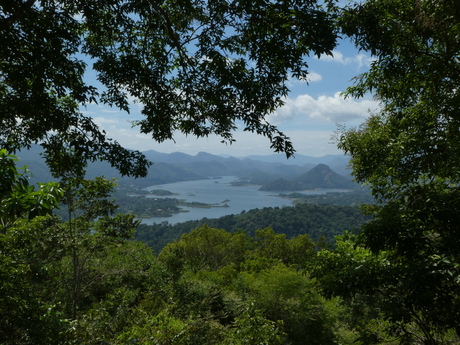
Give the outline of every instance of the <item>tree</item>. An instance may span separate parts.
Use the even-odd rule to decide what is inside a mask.
[[[52,288],[55,282],[54,278],[51,272],[62,257],[63,248],[60,236],[59,220],[50,216],[39,216],[31,220],[20,219],[4,233],[0,233],[0,312],[2,316],[0,320],[0,344],[41,344],[58,343],[62,340],[61,333],[67,326],[66,320],[59,305],[54,299],[55,292]]]
[[[47,152],[50,162],[68,165],[64,153],[70,149],[80,161],[72,161],[73,165],[97,159],[107,160],[124,175],[143,176],[149,164],[141,153],[122,148],[118,143],[107,138],[90,117],[84,115],[80,109],[90,103],[98,102],[129,112],[132,98],[141,104],[143,119],[132,123],[158,142],[173,138],[175,130],[198,137],[218,134],[226,142],[233,142],[232,133],[241,122],[244,130],[267,136],[274,150],[290,155],[295,151],[288,137],[266,121],[265,117],[281,105],[289,90],[287,84],[289,77],[307,79],[307,66],[305,58],[310,55],[330,54],[336,43],[336,32],[328,9],[314,1],[196,1],[168,1],[160,3],[154,1],[88,0],[73,2],[57,0],[4,1],[0,8],[0,82],[0,144],[11,150],[40,142]],[[88,84],[83,77],[91,66],[101,86]]]
[[[388,300],[394,307],[385,311],[385,317],[393,321],[416,322],[422,331],[424,344],[438,344],[437,336],[453,328],[460,336],[460,253],[458,245],[460,231],[458,215],[460,197],[459,102],[460,11],[455,1],[405,0],[370,0],[345,9],[341,21],[344,33],[352,37],[359,48],[371,51],[376,58],[368,72],[358,77],[355,84],[346,92],[352,96],[362,96],[372,91],[383,107],[360,127],[342,132],[339,136],[339,147],[350,154],[354,177],[358,182],[367,183],[380,205],[366,208],[376,218],[362,228],[358,243],[378,254],[384,253],[396,281],[372,279],[356,289],[355,293],[386,290]]]
[[[371,117],[361,128],[348,131],[339,142],[339,147],[351,154],[354,173],[358,181],[369,181],[375,193],[380,197],[388,199],[420,182],[421,177],[427,181],[434,177],[448,179],[458,179],[458,120],[457,111],[459,106],[458,87],[460,80],[458,58],[460,51],[459,28],[460,12],[452,1],[435,2],[426,0],[422,1],[373,0],[345,12],[342,20],[345,33],[352,36],[359,48],[370,50],[377,58],[372,64],[370,71],[358,77],[355,85],[349,88],[347,93],[352,96],[362,96],[370,90],[384,107],[380,113]]]
[[[299,271],[280,262],[274,262],[271,266],[256,272],[244,271],[239,274],[239,279],[244,282],[244,287],[249,298],[253,299],[255,306],[261,309],[269,320],[283,323],[283,329],[287,336],[287,344],[333,344],[337,342],[337,336],[333,331],[334,316],[327,303],[319,294],[314,280],[310,280],[305,271]]]
[[[245,345],[268,344],[283,344],[285,339],[285,335],[282,331],[282,327],[281,322],[274,322],[266,319],[260,310],[255,309],[255,305],[249,302],[243,311],[235,320],[235,327],[229,335],[229,337],[222,343],[225,345],[230,344]]]
[[[0,312],[2,316],[0,322],[0,342],[11,344],[38,344],[57,343],[60,338],[59,334],[64,327],[62,316],[53,302],[44,297],[49,291],[45,283],[50,278],[48,270],[60,257],[59,253],[62,248],[57,240],[59,220],[51,216],[52,211],[58,204],[63,195],[63,191],[56,183],[40,184],[37,191],[34,186],[29,185],[27,172],[25,168],[22,174],[16,166],[17,157],[10,155],[4,150],[0,150]]]
[[[6,150],[0,148],[0,233],[5,233],[10,226],[14,225],[15,222],[25,217],[31,219],[37,216],[50,214],[54,208],[57,208],[60,200],[63,196],[63,191],[57,183],[51,182],[44,184],[40,184],[37,191],[34,186],[29,185],[28,176],[26,167],[24,167],[22,174],[16,166],[17,157],[7,154]]]
[[[134,219],[134,215],[114,214],[117,207],[114,201],[108,199],[117,183],[101,177],[91,180],[80,179],[78,176],[74,178],[70,178],[60,183],[65,189],[65,197],[63,201],[68,209],[68,220],[60,226],[62,234],[62,238],[67,254],[67,262],[63,259],[63,276],[61,280],[66,281],[65,288],[67,313],[70,318],[75,319],[85,291],[96,279],[92,274],[95,269],[91,267],[93,258],[101,260],[106,255],[108,250],[132,238],[135,229],[140,222]]]
[[[181,236],[180,240],[169,244],[161,251],[159,258],[168,268],[172,272],[183,266],[192,271],[197,272],[201,270],[216,270],[228,265],[238,265],[243,261],[246,250],[250,247],[251,242],[249,237],[240,232],[236,233],[230,233],[224,230],[213,229],[205,225]]]
[[[0,200],[0,317],[0,344],[36,344],[65,343],[66,338],[76,338],[78,344],[80,325],[90,325],[91,330],[106,326],[122,328],[123,318],[127,318],[144,285],[154,282],[159,269],[151,249],[139,242],[129,241],[138,223],[132,215],[112,215],[117,206],[107,199],[114,187],[114,182],[100,178],[93,180],[69,179],[59,185],[55,183],[43,184],[38,191],[29,186],[26,173],[20,174],[15,165],[16,157],[0,150],[1,191]],[[50,213],[62,200],[69,208],[69,220],[65,222]],[[118,317],[114,319],[112,312],[108,307],[111,303],[109,298],[124,297],[117,311]],[[93,319],[85,313],[95,313]],[[96,337],[92,333],[87,337]]]

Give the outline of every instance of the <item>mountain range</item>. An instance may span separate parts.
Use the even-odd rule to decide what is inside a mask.
[[[202,152],[194,156],[178,152],[168,154],[151,150],[143,152],[148,159],[153,162],[147,177],[135,179],[127,177],[121,177],[115,169],[105,162],[94,162],[89,165],[87,171],[87,178],[93,178],[97,176],[113,177],[117,178],[120,184],[126,184],[139,188],[160,184],[201,179],[218,176],[227,176],[231,175],[250,180],[257,184],[265,185],[277,180],[282,179],[291,183],[296,181],[303,186],[308,185],[302,180],[308,180],[309,172],[319,164],[327,166],[330,172],[319,168],[310,173],[318,188],[339,188],[337,187],[322,187],[326,181],[319,182],[319,176],[323,176],[327,180],[331,180],[331,172],[337,175],[332,180],[344,180],[349,182],[350,178],[347,170],[348,158],[342,155],[319,157],[311,157],[298,155],[288,160],[282,155],[257,156],[241,157],[225,157]],[[27,151],[22,151],[18,154],[19,160],[19,166],[27,165],[32,174],[32,183],[51,181],[52,177],[40,155],[40,146],[35,146]]]

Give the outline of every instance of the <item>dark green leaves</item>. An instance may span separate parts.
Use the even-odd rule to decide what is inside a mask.
[[[336,35],[331,15],[315,1],[268,2],[258,1],[168,1],[161,4],[154,1],[102,1],[86,0],[70,4],[60,1],[30,1],[18,6],[3,4],[0,13],[1,56],[0,115],[0,137],[4,143],[13,141],[19,148],[41,141],[50,157],[54,155],[56,136],[85,160],[106,159],[124,174],[144,177],[148,163],[138,152],[127,151],[107,138],[88,117],[80,112],[80,107],[90,102],[104,103],[129,113],[132,99],[140,101],[144,118],[135,122],[141,132],[149,134],[157,141],[172,139],[176,131],[199,137],[217,134],[226,142],[233,142],[232,133],[237,127],[268,137],[274,150],[292,155],[294,150],[289,138],[275,127],[265,122],[265,117],[279,107],[289,91],[286,83],[289,77],[305,78],[307,71],[306,57],[313,55],[330,54],[335,45]],[[93,68],[103,86],[100,90],[83,80],[87,68]]]
[[[344,32],[352,37],[359,48],[371,51],[376,58],[368,72],[358,77],[355,85],[348,90],[349,95],[362,96],[371,91],[381,103],[382,110],[368,119],[360,128],[345,131],[339,141],[339,147],[350,154],[354,177],[360,182],[368,183],[372,192],[381,205],[368,209],[375,219],[364,226],[360,235],[360,245],[371,250],[374,256],[369,256],[367,264],[380,255],[385,255],[389,269],[376,274],[376,278],[354,288],[354,292],[367,294],[367,290],[384,294],[384,314],[395,326],[408,332],[407,324],[413,322],[420,328],[424,344],[438,344],[437,336],[443,336],[453,329],[459,334],[459,251],[453,243],[458,243],[459,171],[459,98],[460,14],[456,3],[449,1],[434,1],[370,0],[346,9],[341,19]]]

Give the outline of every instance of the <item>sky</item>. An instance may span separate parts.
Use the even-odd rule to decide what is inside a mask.
[[[372,61],[370,55],[359,51],[349,42],[344,41],[333,51],[333,56],[312,57],[308,58],[309,70],[309,82],[294,80],[288,82],[291,92],[285,101],[285,105],[267,118],[268,122],[275,125],[292,140],[296,153],[307,156],[320,157],[327,155],[344,154],[336,146],[331,138],[340,124],[349,127],[357,127],[379,106],[370,96],[363,99],[344,98],[341,94],[349,86],[353,84],[352,78],[366,71]],[[153,150],[165,153],[180,152],[195,155],[200,152],[237,157],[253,155],[269,155],[273,153],[268,138],[240,130],[234,133],[235,143],[230,145],[221,143],[221,139],[216,136],[197,139],[192,136],[187,137],[177,132],[175,140],[158,143],[148,135],[140,134],[137,128],[132,128],[129,121],[140,117],[140,108],[133,107],[130,115],[109,106],[91,104],[81,111],[86,115],[91,116],[98,125],[107,132],[107,136],[117,141],[126,148],[143,151]]]

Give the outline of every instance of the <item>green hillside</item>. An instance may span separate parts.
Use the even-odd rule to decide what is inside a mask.
[[[356,183],[351,182],[350,178],[340,175],[333,171],[326,164],[319,164],[307,172],[294,178],[290,179],[279,178],[263,185],[260,190],[271,191],[293,191],[300,190],[323,189],[353,189],[357,187]]]
[[[294,207],[272,208],[253,209],[237,215],[229,215],[214,219],[205,218],[200,220],[183,222],[173,225],[166,222],[152,225],[140,224],[134,237],[146,243],[159,253],[166,244],[178,239],[181,235],[205,224],[211,227],[222,229],[232,232],[243,231],[252,237],[257,229],[268,227],[273,228],[275,232],[284,234],[289,238],[306,234],[316,241],[322,237],[332,244],[335,236],[341,234],[345,231],[355,231],[370,218],[363,215],[358,206],[319,205],[305,204],[299,204]]]

